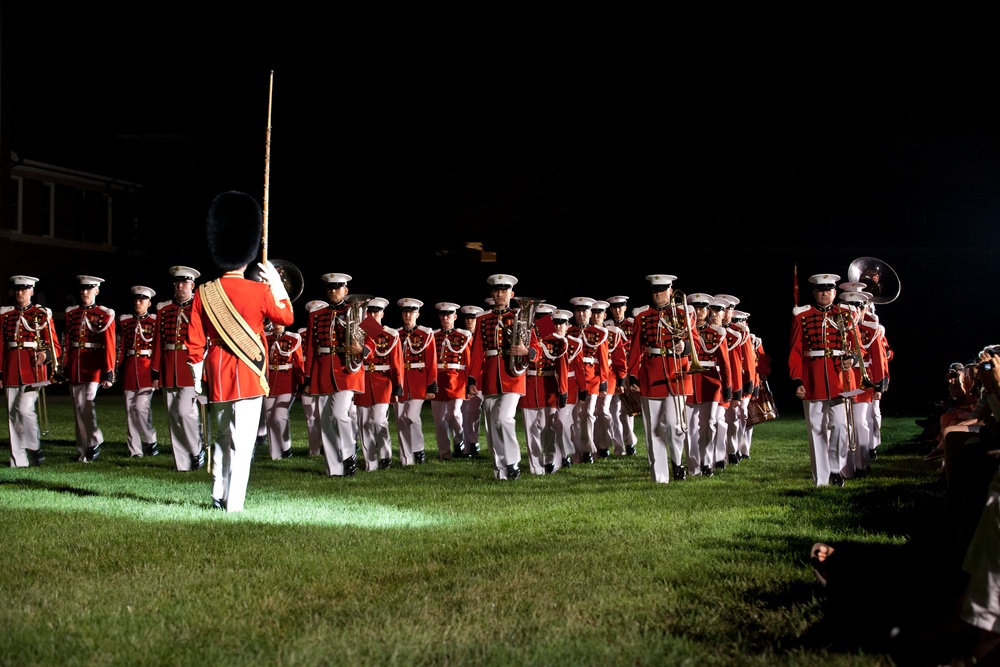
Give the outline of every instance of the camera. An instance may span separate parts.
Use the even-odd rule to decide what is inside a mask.
[[[981,369],[988,372],[992,370],[992,363],[990,362],[983,362],[980,366]]]

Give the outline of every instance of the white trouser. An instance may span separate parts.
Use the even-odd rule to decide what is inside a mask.
[[[364,470],[373,471],[378,469],[379,460],[392,458],[392,447],[388,417],[389,404],[382,403],[368,407],[362,406],[357,407],[361,448],[364,461]]]
[[[354,391],[343,390],[330,394],[324,394],[314,397],[318,404],[322,438],[322,449],[326,463],[328,476],[343,476],[345,472],[344,462],[354,456],[356,448],[355,432],[357,427],[352,417]]]
[[[749,444],[747,430],[747,425],[749,413],[749,403],[752,397],[751,395],[746,395],[741,400],[737,408],[737,436],[736,453],[741,454],[749,455]]]
[[[722,456],[722,460],[726,460],[727,456],[738,452],[739,443],[740,421],[740,409],[741,403],[734,400],[729,402],[730,406],[725,410],[725,420],[726,428],[724,441],[725,445],[725,452],[726,456]]]
[[[77,384],[71,384],[70,389],[74,404],[75,412],[75,419],[76,445],[81,461],[85,460],[87,450],[100,446],[103,442],[103,434],[97,423],[96,404],[96,396],[99,385],[96,381]]]
[[[688,427],[689,435],[688,439],[687,470],[690,475],[696,475],[701,474],[701,466],[713,467],[715,462],[716,416],[718,409],[718,402],[702,402],[704,403],[688,404],[686,408],[688,416]]]
[[[587,394],[584,399],[578,399],[574,409],[574,417],[580,436],[578,443],[578,454],[596,453],[597,449],[595,442],[596,410],[598,394]]]
[[[476,392],[474,395],[466,399],[463,403],[463,440],[467,445],[478,443],[480,435],[482,416],[482,408],[483,396],[481,392]]]
[[[496,479],[507,480],[507,465],[517,466],[520,461],[521,453],[516,431],[516,419],[517,405],[521,395],[514,393],[483,396],[483,419],[486,432],[486,437],[494,462]]]
[[[605,450],[619,454],[624,454],[624,446],[621,435],[621,426],[619,418],[612,413],[614,404],[617,404],[620,411],[620,400],[613,394],[598,395],[595,410],[596,417],[594,435],[595,446],[599,450]]]
[[[872,402],[858,402],[851,405],[852,422],[853,432],[848,442],[849,448],[844,467],[841,472],[845,478],[852,478],[870,466],[870,456],[872,435],[871,430],[871,418]],[[851,453],[850,448],[853,443],[856,449]]]
[[[319,412],[319,406],[318,402],[314,396],[310,394],[303,394],[301,398],[308,437],[309,456],[319,456],[322,451],[322,435],[320,427]]]
[[[214,453],[212,467],[213,481],[212,498],[223,501],[228,512],[238,512],[243,510],[262,405],[263,396],[216,403],[211,406],[215,427]]]
[[[825,486],[830,484],[830,475],[834,473],[839,474],[844,467],[848,450],[846,411],[843,398],[822,400],[804,400],[803,404],[809,439],[809,449],[813,481],[816,486]]]
[[[569,404],[557,410],[555,427],[556,447],[558,455],[554,462],[556,471],[563,466],[563,459],[572,458],[576,452],[575,443],[579,436],[577,432],[577,426],[573,416],[575,405]]]
[[[615,393],[608,396],[608,406],[611,421],[610,428],[610,434],[611,440],[614,444],[614,449],[613,453],[616,455],[625,455],[625,445],[630,445],[634,446],[634,441],[630,442],[627,441],[626,429],[630,426],[626,422],[620,394]],[[634,439],[634,432],[632,435]]]
[[[424,442],[422,429],[421,412],[424,399],[411,399],[406,401],[396,404],[396,415],[397,431],[399,439],[400,461],[402,466],[409,466],[415,464],[415,453],[424,451]]]
[[[882,417],[880,407],[880,399],[874,399],[871,404],[872,405],[871,416],[871,432],[872,436],[871,441],[871,449],[874,450],[881,444],[881,431]]]
[[[529,467],[529,473],[539,475],[545,474],[545,466],[552,464],[555,471],[556,445],[556,434],[557,408],[553,407],[522,409],[525,430]]]
[[[127,443],[130,456],[140,457],[144,455],[143,445],[150,445],[157,442],[157,434],[153,425],[152,410],[152,404],[153,388],[144,388],[139,390],[124,390],[125,403],[127,418]]]
[[[634,423],[635,417],[626,411],[621,401],[621,397],[617,396],[617,402],[621,409],[619,411],[622,433],[622,439],[624,446],[629,446],[636,447],[638,440],[634,428]]]
[[[28,385],[13,387],[6,387],[6,393],[10,440],[11,446],[10,467],[25,467],[29,466],[28,450],[36,451],[40,450],[40,439],[36,407],[40,393],[37,387]]]
[[[449,461],[452,457],[452,446],[462,440],[464,431],[462,410],[464,399],[449,399],[447,400],[435,400],[431,401],[432,412],[434,423],[436,439],[440,458]]]
[[[163,389],[167,410],[167,418],[176,470],[181,471],[190,471],[197,468],[196,462],[202,450],[202,440],[198,397],[193,387],[174,387]],[[255,437],[258,424],[254,424]]]
[[[681,416],[680,406],[684,396],[670,396],[663,398],[641,398],[642,413],[646,435],[648,460],[653,481],[659,483],[669,483],[671,463],[678,465],[681,463],[687,434],[686,428],[681,428]]]
[[[283,453],[291,449],[290,418],[290,411],[294,398],[293,392],[264,398],[264,407],[263,411],[266,417],[267,435],[269,447],[269,453],[272,460],[282,459]]]
[[[726,445],[728,433],[728,425],[727,416],[729,409],[726,405],[720,404],[716,404],[715,419],[715,436],[710,458],[713,466],[717,463],[725,463],[727,459]]]

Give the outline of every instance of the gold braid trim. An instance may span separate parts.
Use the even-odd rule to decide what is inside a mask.
[[[263,343],[234,307],[217,279],[201,285],[199,291],[207,315],[215,328],[231,351],[257,374],[260,380],[260,384],[266,395],[270,395],[266,374],[267,355]]]

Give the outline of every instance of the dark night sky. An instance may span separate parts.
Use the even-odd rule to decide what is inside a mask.
[[[794,265],[808,300],[807,276],[821,272],[846,273],[852,259],[873,255],[895,268],[902,286],[899,299],[878,309],[898,356],[892,370],[897,404],[887,395],[883,410],[920,411],[943,392],[944,368],[999,340],[998,319],[988,306],[997,284],[997,215],[1000,210],[1000,94],[996,52],[956,52],[924,43],[890,44],[883,34],[869,42],[842,32],[829,39],[810,34],[794,41],[779,33],[671,29],[656,39],[635,32],[495,29],[455,16],[427,30],[399,16],[391,23],[338,14],[323,22],[297,7],[257,16],[164,6],[165,15],[102,17],[82,7],[54,17],[36,2],[3,7],[3,92],[12,149],[24,157],[144,183],[150,228],[181,230],[150,238],[151,268],[179,263],[208,267],[200,225],[212,195],[231,188],[262,195],[269,72],[273,70],[269,211],[271,256],[294,262],[306,277],[305,299],[321,297],[319,275],[336,270],[353,274],[352,290],[386,296],[482,303],[489,273],[510,271],[522,280],[515,291],[564,306],[572,296],[631,295],[634,306],[646,302],[646,273],[675,273],[681,290],[736,294],[776,362],[772,388],[783,393]],[[461,242],[479,240],[499,256],[495,266],[455,260]],[[437,325],[429,308],[420,323]],[[158,272],[135,282],[162,281]]]

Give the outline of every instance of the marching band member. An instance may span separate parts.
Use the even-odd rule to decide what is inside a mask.
[[[148,287],[136,285],[131,288],[133,299],[133,313],[121,315],[119,325],[120,329],[116,365],[118,369],[117,375],[123,383],[127,421],[127,445],[131,457],[158,456],[157,434],[152,420],[152,397],[154,390],[152,375],[152,357],[156,334],[156,313],[149,313],[150,302],[156,291]]]
[[[13,275],[10,280],[13,284],[15,305],[0,307],[0,373],[5,391],[8,416],[9,437],[11,446],[10,467],[23,467],[40,464],[43,460],[36,409],[41,389],[49,383],[49,364],[57,369],[62,350],[54,325],[51,309],[31,303],[37,278],[24,275]]]
[[[330,303],[325,307],[312,311],[309,316],[307,347],[311,352],[305,367],[306,383],[319,406],[319,414],[322,436],[322,447],[329,476],[350,476],[356,473],[356,425],[352,415],[355,394],[363,392],[365,387],[365,372],[364,363],[372,351],[360,339],[351,337],[358,333],[349,330],[355,325],[351,311],[355,306],[347,302],[348,283],[353,277],[344,273],[327,273],[322,276]],[[381,331],[381,325],[371,319],[377,329]]]
[[[846,400],[840,394],[849,388],[850,378],[844,376],[844,371],[850,371],[854,364],[853,351],[847,345],[850,339],[841,329],[853,327],[850,310],[834,303],[839,276],[834,274],[815,274],[808,279],[813,285],[814,304],[794,308],[791,330],[791,347],[788,360],[789,374],[795,388],[795,396],[802,400],[808,431],[813,484],[817,486],[835,485],[844,486],[842,471],[845,465],[849,447]]]
[[[755,369],[758,377],[757,393],[754,397],[770,401],[771,397],[767,387],[766,381],[771,371],[770,366],[770,356],[765,353],[762,339],[750,331],[751,340],[754,352]],[[740,455],[742,460],[750,458],[750,449],[752,445],[753,431],[754,426],[748,420],[745,431],[745,441],[741,445]],[[745,449],[742,448],[745,443]],[[749,317],[749,313],[745,314]]]
[[[225,272],[222,277],[199,286],[190,311],[187,345],[189,371],[197,393],[201,393],[204,376],[214,424],[212,506],[230,512],[243,511],[263,399],[269,390],[267,375],[268,356],[264,334],[265,319],[282,326],[290,326],[294,319],[291,300],[278,272],[270,262],[259,263],[261,282],[243,277],[246,268],[256,257],[261,243],[263,224],[261,207],[256,200],[244,193],[229,191],[216,196],[212,201],[207,218],[208,245],[215,265]]]
[[[79,275],[81,305],[67,306],[65,337],[62,352],[64,358],[62,364],[74,403],[76,422],[76,444],[80,462],[92,462],[98,458],[104,438],[97,421],[96,398],[98,388],[110,388],[114,382],[114,369],[116,353],[116,319],[114,310],[96,304],[96,298],[100,291],[100,285],[104,280],[95,276]]]
[[[565,336],[567,343],[566,361],[567,365],[567,399],[565,404],[561,404],[557,412],[556,433],[557,450],[562,464],[554,468],[569,467],[579,458],[577,444],[581,438],[579,424],[575,417],[577,400],[580,391],[576,379],[575,363],[578,356],[582,353],[584,346],[581,338],[569,335],[569,327],[574,314],[567,310],[557,310],[552,313],[552,320],[556,332]]]
[[[588,297],[576,297],[569,300],[574,307],[574,323],[569,327],[568,334],[580,339],[584,346],[583,352],[573,361],[578,394],[574,417],[580,435],[577,452],[581,463],[593,463],[593,455],[598,452],[595,433],[597,418],[597,404],[600,397],[607,394],[610,369],[608,354],[608,333],[606,329],[591,325],[592,308],[596,300]],[[607,457],[607,449],[600,454]]]
[[[667,274],[652,274],[645,277],[650,282],[652,307],[635,314],[635,328],[630,345],[628,372],[629,389],[640,394],[651,476],[655,483],[668,483],[672,472],[679,481],[687,476],[682,460],[688,428],[684,421],[685,403],[692,390],[692,379],[689,373],[691,350],[686,336],[688,327],[694,326],[694,321],[685,304],[674,304],[672,283],[677,277]]]
[[[627,356],[622,345],[623,333],[613,325],[606,325],[606,316],[609,305],[608,301],[596,300],[591,308],[591,325],[606,332],[606,345],[608,357],[607,388],[605,394],[599,394],[595,408],[594,440],[598,455],[603,458],[610,456],[611,450],[619,454],[624,454],[624,444],[622,440],[620,418],[612,415],[612,400],[616,396],[619,384],[627,374]]]
[[[557,416],[560,406],[566,404],[568,365],[566,361],[567,343],[565,336],[559,333],[559,326],[552,324],[553,332],[547,335],[541,333],[539,322],[543,317],[548,317],[550,322],[554,322],[556,310],[551,305],[540,304],[535,311],[536,333],[539,338],[539,355],[529,363],[526,372],[526,392],[519,402],[524,422],[530,474],[552,474],[561,467],[562,457],[557,455]],[[569,317],[563,321],[563,330]],[[568,316],[568,311],[558,311]]]
[[[705,293],[688,294],[688,303],[694,308],[696,320],[695,351],[704,372],[693,374],[692,383],[692,393],[687,399],[688,413],[689,450],[687,460],[687,474],[712,477],[714,473],[716,432],[720,401],[732,399],[729,358],[725,329],[721,326],[723,302]],[[713,303],[718,307],[714,310],[709,309]]]
[[[526,322],[526,331],[520,331],[518,323],[519,313],[511,309],[510,304],[517,279],[509,274],[493,274],[487,278],[494,301],[492,309],[480,316],[474,335],[468,379],[470,395],[481,389],[483,396],[483,415],[488,447],[493,458],[495,478],[499,480],[515,480],[519,478],[521,453],[516,431],[516,413],[519,400],[526,392],[526,376],[516,370],[523,368],[539,354],[538,343],[531,322]],[[528,342],[520,338],[520,334],[526,334]]]
[[[353,396],[357,411],[358,427],[365,472],[390,468],[392,457],[392,446],[388,416],[390,404],[403,395],[403,357],[399,333],[394,327],[382,326],[382,331],[369,336],[368,341],[372,353],[365,365],[365,390]],[[380,326],[388,301],[380,296],[369,300],[366,307],[367,314]]]
[[[403,394],[396,406],[397,429],[400,443],[400,460],[403,467],[426,462],[426,456],[422,425],[421,410],[425,400],[433,400],[437,393],[437,357],[433,329],[416,325],[423,302],[412,298],[403,298],[396,301],[401,311],[403,326],[398,329],[403,357]]]
[[[626,391],[625,374],[627,374],[627,362],[630,342],[634,328],[634,317],[626,317],[627,296],[618,295],[607,298],[608,314],[611,319],[611,324],[620,329],[621,335],[617,337],[618,341],[616,350],[608,349],[612,359],[612,367],[618,374],[615,391],[611,397],[610,410],[612,417],[613,440],[617,446],[620,441],[624,450],[614,450],[616,455],[634,456],[636,452],[637,437],[634,430],[634,413],[628,406],[628,399],[623,403]],[[624,359],[625,369],[617,368],[614,362]],[[617,351],[620,350],[620,357]]]
[[[322,455],[322,438],[318,410],[318,403],[303,378],[303,385],[301,395],[301,402],[305,419],[308,438],[308,453],[309,457]],[[303,367],[306,360],[310,358],[310,351],[308,347],[308,327],[300,327],[297,332],[300,336],[302,343]],[[303,304],[307,314],[315,310],[327,307],[328,303],[321,300],[311,300]]]
[[[173,266],[168,270],[173,279],[173,299],[157,304],[157,331],[152,360],[151,371],[154,387],[162,389],[166,404],[169,432],[176,470],[185,472],[199,469],[204,466],[208,433],[202,433],[201,406],[188,365],[188,332],[194,297],[195,281],[202,274],[193,268],[182,266]]]
[[[730,326],[741,333],[743,340],[740,356],[743,368],[741,389],[742,395],[737,414],[737,429],[736,458],[737,462],[749,459],[749,447],[747,441],[747,426],[749,415],[749,404],[753,397],[759,394],[759,379],[756,366],[756,352],[751,332],[747,323],[750,313],[733,309]]]
[[[482,408],[483,396],[481,391],[477,391],[471,394],[467,393],[462,406],[463,414],[463,440],[465,455],[469,457],[476,457],[480,452],[479,439],[482,417]],[[460,308],[464,323],[464,329],[474,334],[476,329],[478,317],[485,312],[481,307],[473,305],[465,305]]]
[[[439,456],[441,460],[465,457],[463,413],[463,405],[468,384],[467,375],[471,352],[472,332],[454,326],[460,305],[450,302],[440,302],[435,305],[439,316],[440,328],[433,331],[437,360],[438,391],[431,403]]]
[[[304,378],[304,366],[301,335],[295,332],[287,331],[284,325],[275,323],[267,336],[268,356],[268,382],[270,390],[263,403],[270,457],[273,461],[292,457],[291,442],[290,417],[289,412],[295,396],[300,393]]]
[[[737,453],[739,431],[738,427],[739,409],[743,393],[743,356],[741,352],[743,341],[743,332],[730,325],[737,298],[730,295],[716,295],[710,305],[710,310],[714,311],[720,308],[720,324],[726,332],[726,344],[729,354],[731,399],[720,401],[718,412],[715,446],[715,469],[724,470],[728,464],[737,465],[740,459]]]

